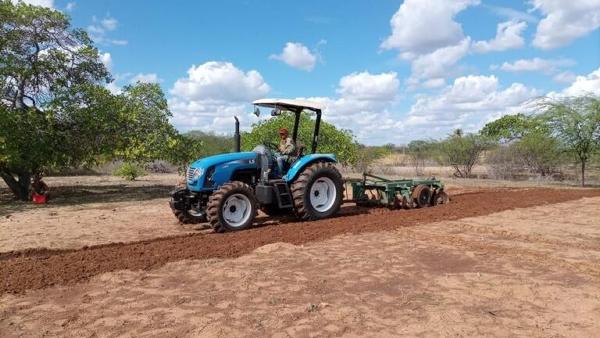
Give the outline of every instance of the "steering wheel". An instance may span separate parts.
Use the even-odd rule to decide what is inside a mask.
[[[274,152],[278,151],[278,144],[277,144],[274,142],[265,140],[261,143],[271,151]]]

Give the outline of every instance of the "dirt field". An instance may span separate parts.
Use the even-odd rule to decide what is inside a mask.
[[[0,252],[38,248],[61,249],[74,249],[93,245],[144,240],[167,236],[183,235],[197,232],[193,226],[180,226],[168,210],[168,195],[180,178],[177,174],[149,175],[135,182],[128,182],[112,176],[92,176],[50,177],[45,179],[51,187],[52,198],[49,204],[41,206],[28,203],[9,202],[12,197],[6,188],[2,189],[2,183],[0,179]],[[516,182],[485,180],[457,180],[445,179],[449,193],[453,195],[479,191],[483,188],[531,188],[540,186],[538,182]]]
[[[482,336],[562,336],[595,337],[600,334],[600,208],[600,190],[554,189],[523,186],[516,188],[448,184],[453,199],[449,205],[417,210],[368,209],[345,206],[340,217],[309,223],[297,222],[289,218],[259,219],[258,226],[247,231],[222,235],[178,226],[168,211],[164,195],[170,188],[164,174],[126,185],[112,178],[90,183],[42,208],[29,205],[2,205],[0,227],[0,331],[3,336],[261,336]],[[62,192],[69,191],[73,177],[53,184]],[[89,199],[79,198],[83,192],[97,194]]]
[[[146,271],[121,270],[95,276],[89,282],[28,292],[23,295],[4,295],[0,302],[0,330],[7,336],[31,335],[114,336],[118,335],[147,336],[365,336],[423,335],[430,336],[562,336],[595,337],[600,331],[600,208],[600,196],[556,204],[504,211],[484,216],[405,227],[389,231],[337,236],[328,240],[297,246],[285,243],[275,243],[260,247],[249,254],[233,259],[184,260]],[[340,218],[347,221],[359,216]]]

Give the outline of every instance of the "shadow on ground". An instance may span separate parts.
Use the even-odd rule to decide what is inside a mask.
[[[28,210],[34,208],[51,208],[57,206],[65,206],[92,203],[104,203],[134,201],[141,201],[159,198],[168,198],[169,192],[175,189],[173,185],[129,186],[125,184],[114,184],[110,185],[61,186],[53,187],[50,192],[50,199],[48,204],[44,205],[35,205],[30,202],[16,201],[9,189],[4,188],[0,188],[0,215],[4,215],[15,212]]]

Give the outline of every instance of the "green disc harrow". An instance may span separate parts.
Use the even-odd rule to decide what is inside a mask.
[[[416,207],[421,208],[441,204],[445,204],[449,202],[449,198],[444,190],[444,186],[442,182],[434,178],[426,179],[406,179],[392,180],[366,173],[364,173],[362,179],[351,179],[346,182],[351,184],[352,194],[352,201],[361,206],[380,206],[392,208],[403,208],[410,209]]]

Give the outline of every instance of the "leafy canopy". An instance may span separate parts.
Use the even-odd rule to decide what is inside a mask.
[[[358,145],[350,131],[337,129],[336,127],[322,120],[320,126],[319,139],[317,153],[335,153],[339,162],[345,164],[353,164],[357,162]],[[260,144],[278,143],[279,139],[278,132],[280,128],[287,128],[291,135],[294,122],[294,114],[290,113],[283,113],[282,115],[256,123],[250,132],[243,133],[241,142],[243,150],[250,150]],[[306,147],[306,152],[310,152],[310,148],[312,143],[312,137],[315,125],[315,120],[311,119],[307,113],[302,113],[300,119],[298,133],[298,143],[303,143]]]
[[[158,85],[138,83],[124,88],[120,94],[114,95],[103,86],[112,78],[99,57],[98,51],[84,30],[71,28],[69,18],[59,11],[5,0],[0,0],[0,175],[19,199],[26,199],[31,175],[37,174],[45,169],[82,165],[118,158],[133,162],[142,162],[149,159],[169,158],[175,150],[182,151],[175,156],[177,160],[191,155],[181,145],[191,143],[183,139],[169,123],[170,113],[163,93]]]

